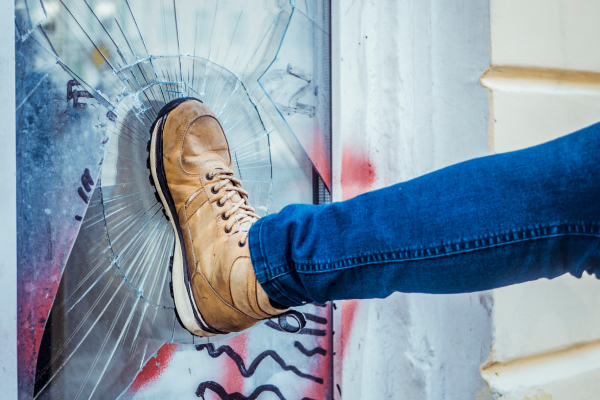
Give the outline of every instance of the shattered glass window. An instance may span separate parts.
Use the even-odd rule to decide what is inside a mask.
[[[301,307],[310,323],[297,335],[285,334],[271,320],[239,335],[214,339],[194,337],[178,324],[170,291],[169,262],[175,239],[150,181],[147,167],[149,130],[163,104],[181,97],[198,97],[213,110],[221,122],[230,145],[235,170],[259,215],[276,212],[289,203],[321,203],[329,201],[331,174],[330,139],[330,69],[329,2],[321,0],[289,1],[271,0],[16,0],[16,30],[18,191],[19,391],[21,399],[206,398],[236,398],[323,399],[331,396],[331,306],[314,304]]]

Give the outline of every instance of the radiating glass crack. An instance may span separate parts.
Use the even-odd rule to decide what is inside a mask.
[[[139,370],[164,342],[203,344],[213,340],[192,336],[178,324],[170,291],[169,260],[174,249],[174,236],[150,181],[147,165],[149,130],[164,104],[179,97],[198,97],[215,112],[225,131],[233,158],[235,174],[241,178],[258,215],[263,216],[293,202],[312,203],[313,164],[327,183],[329,159],[319,153],[328,139],[322,135],[329,130],[328,73],[313,52],[328,52],[328,39],[320,6],[273,0],[209,0],[16,0],[16,23],[20,36],[17,48],[24,66],[17,97],[22,122],[19,129],[35,133],[46,128],[44,118],[53,121],[51,138],[62,145],[49,155],[60,154],[60,180],[42,189],[60,204],[45,228],[35,225],[35,230],[68,232],[49,243],[67,249],[60,259],[50,260],[45,270],[54,271],[51,279],[41,274],[28,278],[33,286],[52,281],[47,291],[51,299],[38,308],[33,306],[20,324],[23,333],[34,337],[20,368],[20,398],[59,399],[117,398],[131,383]],[[37,370],[34,356],[40,347]],[[36,114],[36,107],[45,110],[43,115]],[[36,328],[30,321],[43,321]]]

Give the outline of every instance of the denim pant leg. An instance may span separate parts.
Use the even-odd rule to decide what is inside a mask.
[[[272,300],[293,307],[306,302],[359,298],[385,298],[393,292],[452,293],[480,291],[542,278],[553,278],[568,272],[579,278],[584,271],[596,273],[600,258],[600,123],[542,145],[518,151],[479,158],[451,166],[409,181],[358,196],[346,201],[319,206],[290,204],[280,212],[260,219],[250,230],[249,239],[251,258],[258,280]]]

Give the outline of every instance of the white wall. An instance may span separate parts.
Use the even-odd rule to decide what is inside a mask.
[[[489,111],[488,91],[479,83],[480,76],[490,64],[490,29],[489,10],[487,1],[409,0],[341,0],[333,2],[332,13],[334,111],[333,116],[333,200],[346,199],[362,192],[400,182],[461,161],[490,153],[488,133]],[[481,293],[446,296],[397,294],[383,300],[338,302],[335,320],[335,378],[344,399],[432,399],[486,399],[489,392],[479,373],[479,367],[489,354],[491,343],[491,293]]]
[[[342,200],[368,190],[402,181],[469,158],[528,147],[570,133],[600,120],[600,23],[600,3],[593,0],[492,0],[489,5],[484,1],[391,0],[385,1],[338,0],[333,6],[333,156],[334,200]],[[600,321],[595,317],[600,301],[600,281],[586,275],[581,281],[568,275],[554,280],[542,280],[483,293],[456,296],[394,295],[384,300],[338,302],[335,317],[335,378],[344,399],[419,399],[588,400],[600,398]]]
[[[17,260],[16,253],[16,152],[15,119],[15,96],[14,15],[14,2],[5,2],[0,17],[0,37],[2,41],[0,48],[0,118],[2,122],[0,154],[0,239],[2,254],[0,258],[0,303],[2,310],[0,317],[0,390],[3,398],[10,399],[17,398],[17,345],[16,328],[17,324],[16,271]]]

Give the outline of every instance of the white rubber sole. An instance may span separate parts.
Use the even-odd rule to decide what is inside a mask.
[[[187,280],[183,257],[182,244],[180,240],[176,223],[177,214],[173,216],[160,184],[157,174],[156,158],[157,134],[162,125],[160,120],[158,121],[152,134],[150,150],[150,167],[156,190],[161,200],[163,206],[172,226],[175,238],[175,244],[172,269],[172,292],[176,310],[182,325],[190,332],[195,335],[204,337],[211,336],[215,336],[215,333],[208,332],[203,329],[198,321],[196,316],[201,319],[202,323],[207,326],[209,325],[203,320],[200,312],[197,307],[196,303],[191,296],[193,296],[193,289],[191,286],[191,281]],[[167,118],[168,115],[162,118]]]

